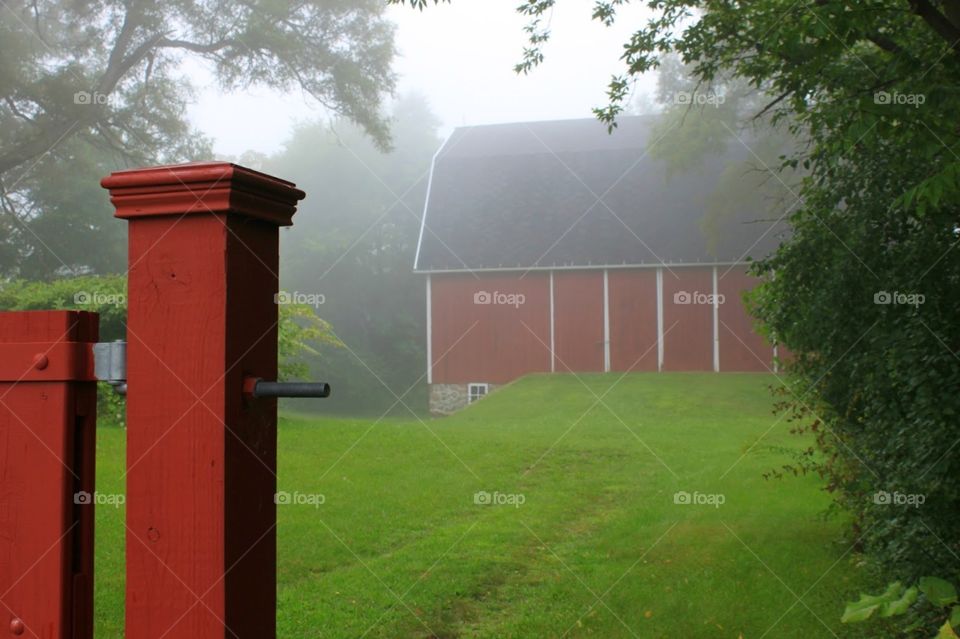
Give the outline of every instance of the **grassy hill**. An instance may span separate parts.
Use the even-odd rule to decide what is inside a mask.
[[[755,374],[636,374],[528,377],[498,391],[451,418],[433,420],[385,421],[285,417],[280,425],[280,487],[295,503],[279,506],[280,572],[279,637],[438,637],[726,637],[735,638],[851,636],[838,622],[845,599],[852,599],[867,579],[854,562],[840,521],[822,518],[829,501],[814,477],[764,480],[761,473],[789,461],[789,450],[802,444],[772,412],[768,387],[776,378]],[[122,509],[98,509],[97,637],[116,637],[122,625]],[[124,432],[106,429],[100,431],[99,491],[122,490]]]

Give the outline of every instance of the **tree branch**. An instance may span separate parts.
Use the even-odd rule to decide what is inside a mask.
[[[231,39],[226,39],[207,44],[203,44],[182,40],[169,39],[164,37],[157,41],[156,46],[159,48],[176,48],[183,49],[198,53],[204,53],[208,54],[217,52],[236,43],[236,41]]]
[[[928,0],[909,0],[911,10],[928,24],[932,30],[943,38],[954,52],[960,53],[960,29],[949,20]]]
[[[759,120],[774,107],[793,93],[793,89],[788,89],[764,106],[762,110],[755,114],[751,119],[755,121]]]
[[[15,102],[10,96],[5,97],[5,101],[13,114],[18,117],[28,122],[32,123],[36,123],[35,119],[31,117],[27,114],[21,111],[17,106]]]

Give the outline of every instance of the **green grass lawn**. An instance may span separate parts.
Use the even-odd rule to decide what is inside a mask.
[[[627,637],[728,637],[734,639],[852,636],[838,621],[846,599],[851,601],[867,579],[852,558],[841,521],[822,518],[829,501],[814,477],[765,480],[760,475],[790,459],[783,449],[803,445],[771,411],[770,376],[753,374],[632,374],[617,383],[618,375],[533,376],[508,386],[453,417],[426,421],[384,421],[287,417],[280,429],[280,490],[324,497],[325,503],[279,506],[280,573],[278,631],[280,638]],[[97,636],[114,638],[123,632],[123,509],[99,507],[97,537]],[[121,491],[125,433],[104,428],[99,433],[98,490]],[[722,505],[674,504],[676,491],[722,496]],[[477,505],[474,498],[480,490],[512,503]]]

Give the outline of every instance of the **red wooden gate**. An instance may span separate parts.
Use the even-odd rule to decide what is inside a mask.
[[[98,318],[94,314],[69,311],[0,312],[0,618],[11,635],[50,639],[88,639],[92,636],[93,554],[93,502],[96,392],[91,348],[98,336]]]

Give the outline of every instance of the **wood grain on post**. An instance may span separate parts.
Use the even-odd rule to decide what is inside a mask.
[[[242,387],[245,376],[277,379],[278,227],[289,225],[303,192],[290,183],[231,163],[201,163],[115,172],[103,180],[119,217],[129,221],[128,340],[127,562],[126,639],[211,639],[276,637],[276,400],[244,398]]]

